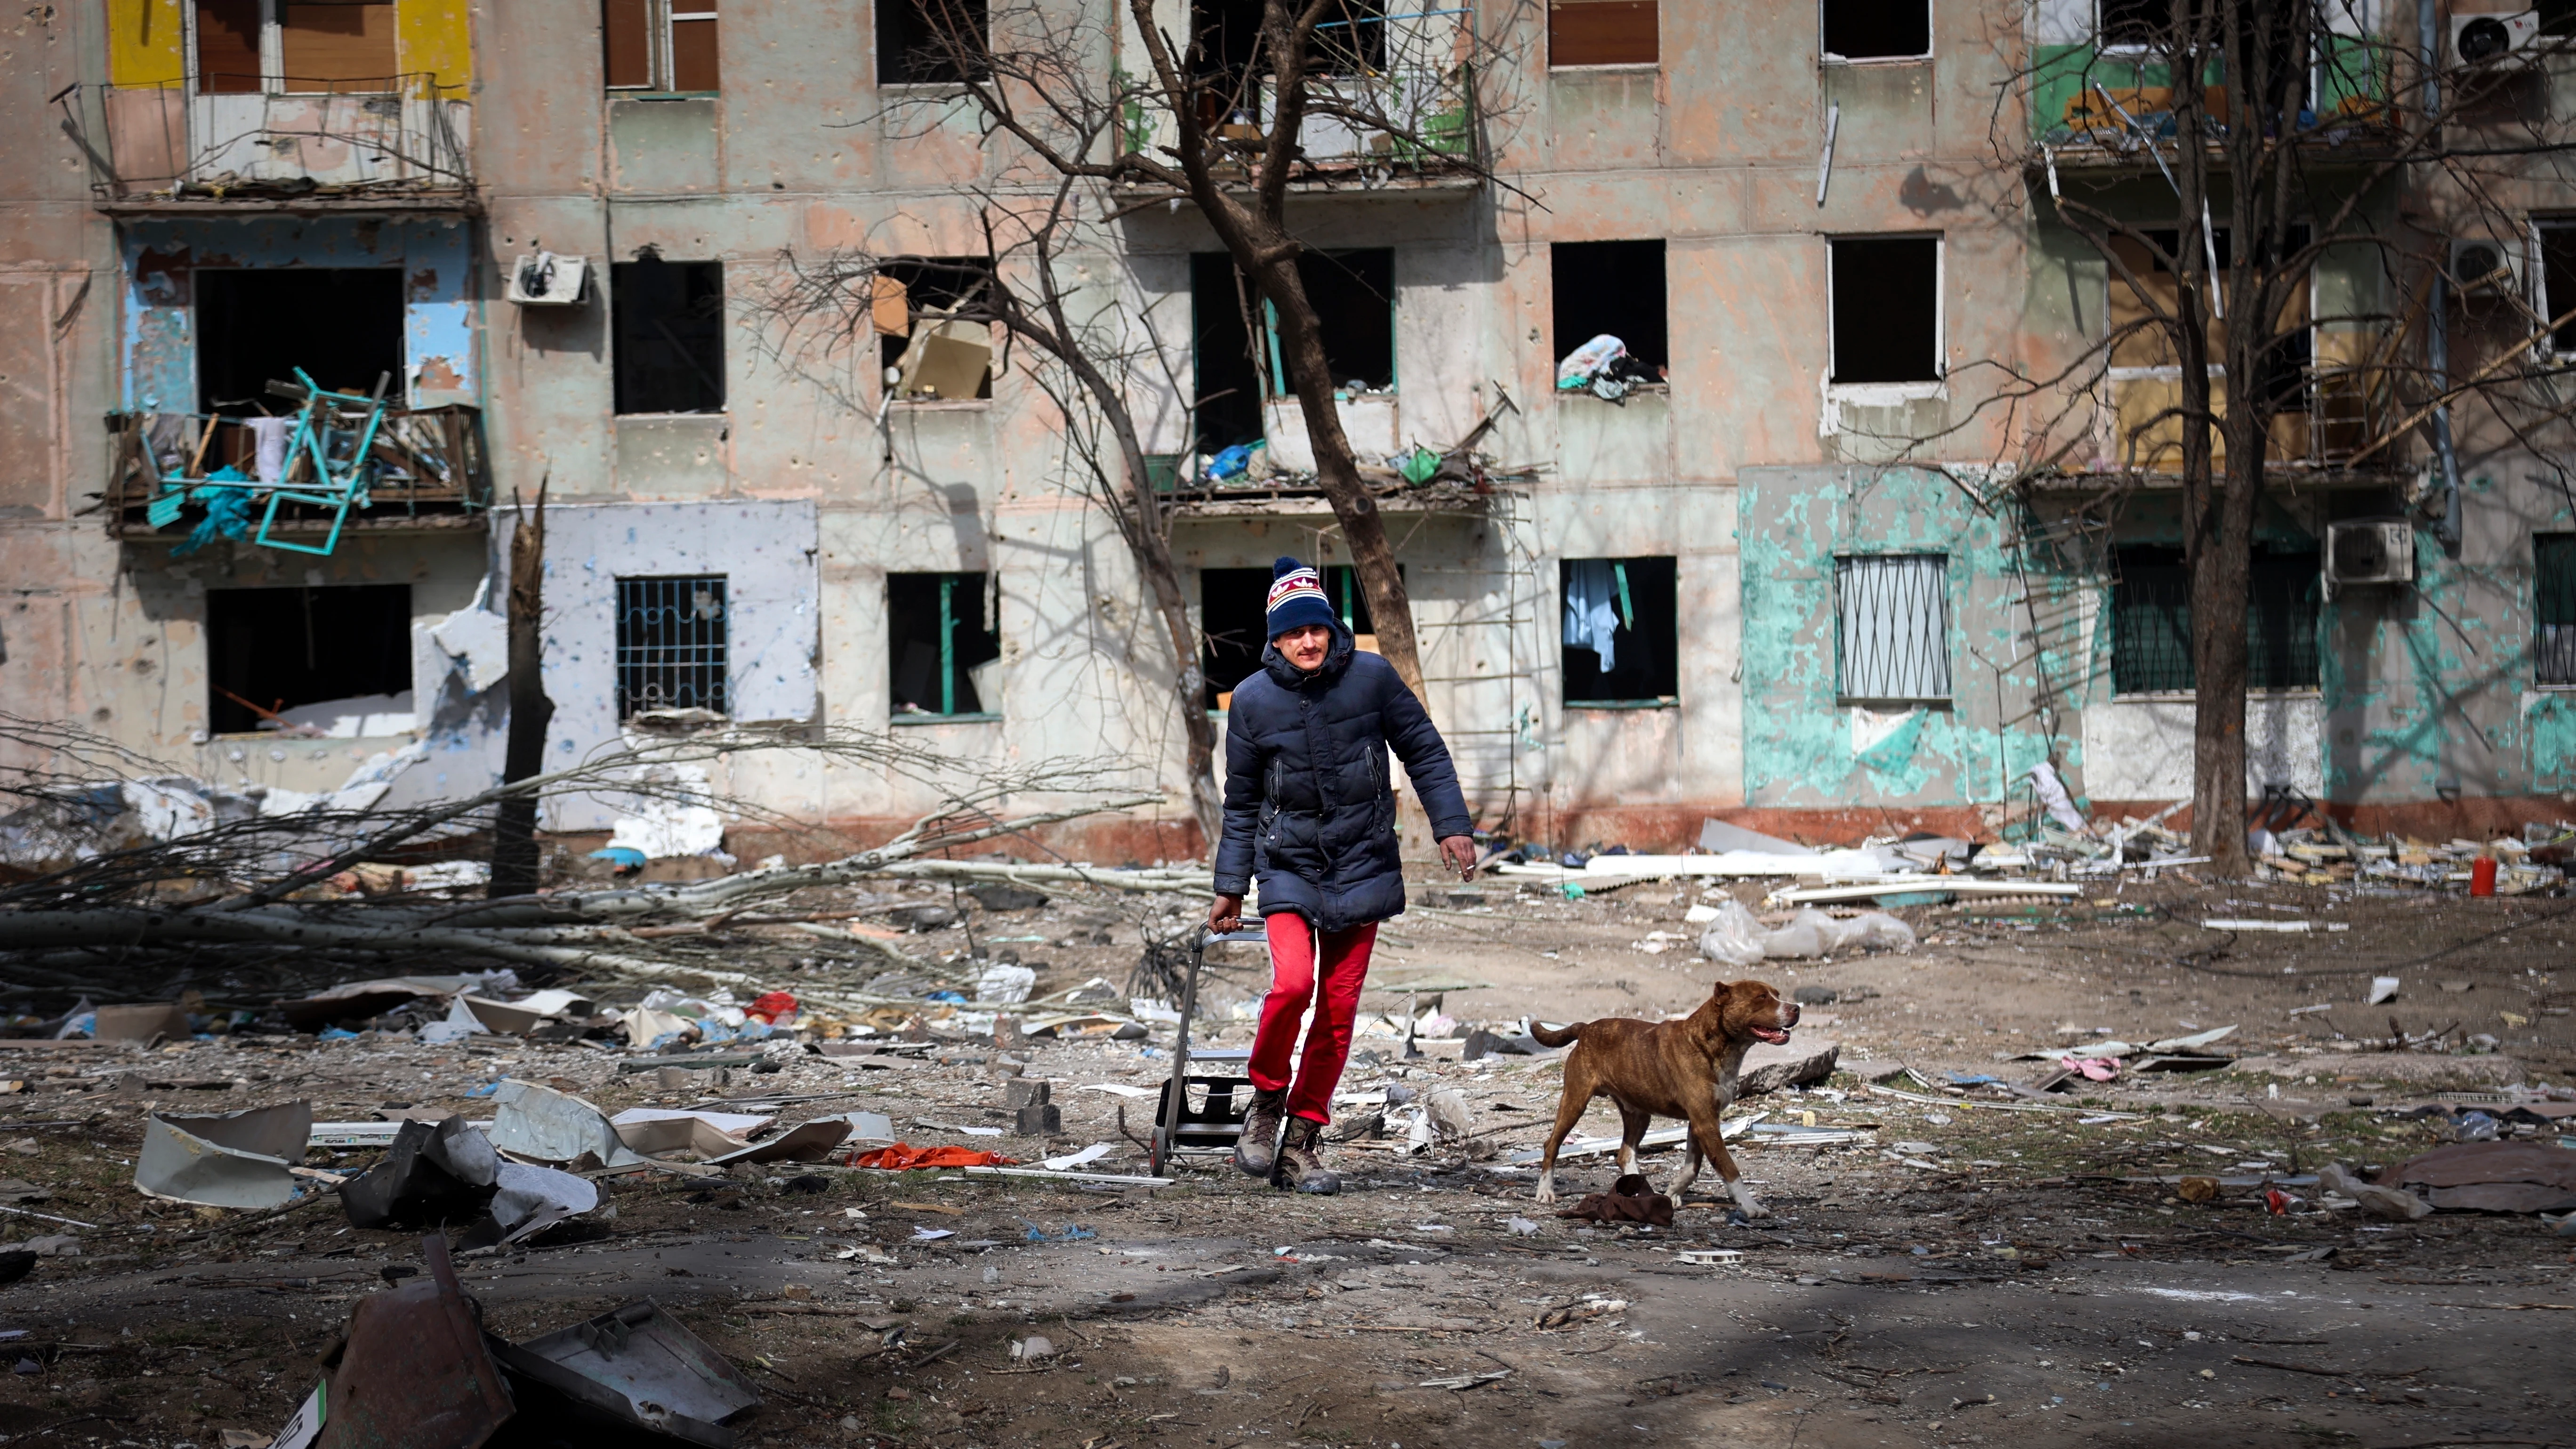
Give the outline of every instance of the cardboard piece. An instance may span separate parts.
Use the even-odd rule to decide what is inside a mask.
[[[215,1115],[149,1115],[135,1171],[135,1185],[146,1194],[193,1204],[261,1211],[282,1206],[297,1197],[298,1188],[290,1167],[304,1156],[312,1122],[310,1103],[295,1103]]]

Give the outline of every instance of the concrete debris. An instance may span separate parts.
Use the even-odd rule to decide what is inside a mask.
[[[305,1154],[312,1121],[310,1103],[297,1103],[212,1115],[148,1115],[134,1174],[136,1188],[153,1197],[208,1206],[260,1210],[282,1207],[301,1193],[292,1168]]]
[[[2404,1188],[2423,1187],[2425,1200],[2439,1210],[2523,1214],[2576,1210],[2576,1151],[2538,1143],[2479,1141],[2441,1147],[2408,1160],[2384,1174],[2384,1180]]]
[[[1746,1054],[1737,1078],[1738,1098],[1775,1092],[1790,1087],[1825,1081],[1832,1076],[1839,1057],[1840,1043],[1833,1039],[1798,1033],[1786,1044],[1754,1043]]]

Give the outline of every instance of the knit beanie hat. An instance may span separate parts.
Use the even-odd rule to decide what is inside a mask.
[[[1266,634],[1273,641],[1287,631],[1309,625],[1336,626],[1340,622],[1329,604],[1316,569],[1284,555],[1274,561],[1274,580],[1268,596]]]

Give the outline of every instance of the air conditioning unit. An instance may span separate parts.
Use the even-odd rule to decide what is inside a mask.
[[[2504,241],[2482,237],[2457,237],[2450,239],[2448,273],[2452,284],[2462,296],[2521,292],[2525,248],[2517,241]]]
[[[2411,523],[2403,519],[2373,519],[2330,523],[2328,529],[2325,569],[2327,583],[2334,587],[2409,583],[2414,577],[2414,532]]]
[[[588,301],[590,269],[585,257],[563,256],[548,252],[517,256],[512,265],[504,295],[512,303],[531,306],[574,306]]]
[[[2458,64],[2475,64],[2491,62],[2535,46],[2541,35],[2540,15],[2537,9],[2508,14],[2453,14],[2450,18],[2451,55]]]

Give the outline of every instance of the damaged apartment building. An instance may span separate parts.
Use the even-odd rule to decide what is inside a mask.
[[[12,17],[0,184],[0,710],[79,724],[222,788],[454,797],[497,778],[504,722],[498,616],[515,501],[547,495],[547,759],[573,761],[648,723],[881,729],[963,762],[1106,756],[1165,787],[1170,806],[1068,828],[1068,854],[1143,861],[1200,854],[1153,608],[1111,520],[1089,500],[1023,357],[940,317],[959,273],[919,266],[879,290],[866,366],[829,388],[779,350],[760,302],[790,268],[849,249],[972,259],[982,204],[1026,174],[921,47],[931,0],[735,7],[712,0],[75,0]],[[1348,431],[1370,469],[1415,609],[1429,697],[1484,824],[1524,839],[1679,847],[1712,815],[1819,840],[1921,826],[1991,832],[2045,760],[2097,808],[2157,807],[2190,793],[2192,674],[2173,447],[2121,426],[2170,405],[2178,370],[2147,350],[2113,356],[2082,444],[2028,458],[1993,379],[2056,374],[2139,305],[2102,256],[2050,218],[2049,187],[2085,183],[2126,215],[2171,223],[2172,192],[2102,121],[2098,93],[2133,127],[2172,92],[2135,44],[2130,0],[1825,0],[1803,6],[1598,0],[1353,5],[1373,76],[1431,98],[1444,144],[1403,155],[1318,125],[1291,201]],[[2348,806],[2449,836],[2559,816],[2576,784],[2576,528],[2562,443],[2463,402],[2438,447],[2367,366],[2442,336],[2461,372],[2576,300],[2576,191],[2533,161],[2463,205],[2401,176],[2370,204],[2408,244],[2332,252],[2315,273],[2299,394],[2280,419],[2253,583],[2252,793]],[[1157,322],[1173,387],[1142,403],[1216,713],[1255,663],[1271,558],[1315,559],[1357,633],[1372,632],[1262,317],[1190,206],[1130,196],[1080,263]],[[912,785],[784,750],[723,782],[773,813],[878,833],[935,803]],[[2475,0],[2452,0],[2423,34],[2415,5],[2337,3],[2354,54],[2455,53]],[[2319,110],[2361,157],[2390,71],[2323,47]],[[2543,96],[2576,86],[2549,23],[2516,19],[2510,56]],[[1102,75],[1134,63],[1123,2],[1038,0],[1089,20]],[[1240,36],[1251,0],[1160,0],[1166,33]],[[610,802],[551,804],[553,829],[604,830]],[[1423,453],[1472,458],[1472,484],[1405,471]],[[2545,374],[2576,352],[2575,323],[2541,340]]]

